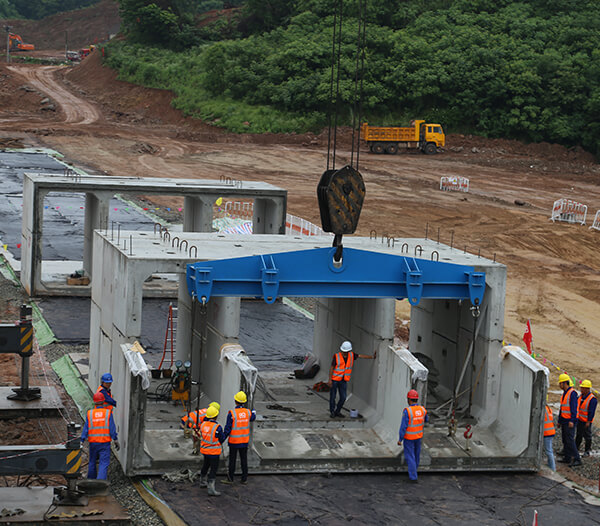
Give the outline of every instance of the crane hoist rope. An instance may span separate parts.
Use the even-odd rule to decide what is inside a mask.
[[[342,50],[344,7],[343,0],[338,0],[334,13],[330,86],[330,99],[328,119],[328,144],[326,170],[322,175],[317,188],[317,194],[323,231],[334,233],[333,245],[336,249],[333,262],[337,265],[341,265],[343,249],[342,235],[355,233],[366,191],[362,176],[359,171],[359,157],[360,127],[357,137],[355,158],[356,119],[360,123],[362,107],[362,94],[364,71],[364,49],[366,29],[365,18],[366,0],[358,0],[358,31],[354,79],[351,163],[336,170],[337,136],[338,120],[340,109],[341,49]]]

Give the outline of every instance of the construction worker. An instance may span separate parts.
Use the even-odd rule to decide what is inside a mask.
[[[110,461],[110,446],[111,440],[114,442],[117,452],[120,448],[116,428],[112,414],[112,410],[105,407],[105,400],[102,393],[96,393],[92,396],[95,408],[88,410],[81,436],[81,440],[82,444],[87,439],[89,443],[89,452],[88,479],[107,479],[107,474]],[[98,461],[98,468],[95,466]]]
[[[401,425],[399,431],[399,436],[398,445],[404,445],[404,456],[406,460],[408,468],[409,479],[414,482],[418,481],[417,470],[420,462],[421,440],[423,436],[423,431],[424,423],[429,421],[426,409],[422,406],[418,405],[418,392],[412,388],[407,394],[408,407],[403,410]]]
[[[193,455],[198,455],[200,446],[199,440],[196,433],[191,432],[195,429],[198,430],[202,422],[204,421],[207,410],[207,408],[203,408],[191,412],[181,418],[181,422],[180,427],[185,430],[183,431],[190,430],[193,441]],[[220,404],[216,402],[211,402],[208,407],[214,407],[218,410],[220,410]],[[190,437],[186,435],[186,439]]]
[[[229,453],[229,459],[228,476],[223,482],[229,484],[233,484],[236,464],[236,457],[239,452],[242,475],[241,478],[241,484],[247,484],[248,470],[247,461],[248,447],[250,435],[250,423],[256,419],[256,412],[246,408],[247,398],[245,392],[241,391],[234,395],[235,409],[229,411],[224,432],[225,436],[228,437]]]
[[[590,391],[592,387],[591,381],[587,380],[583,380],[580,385],[581,394],[578,400],[576,437],[575,441],[577,450],[578,450],[583,439],[585,439],[585,447],[584,456],[590,456],[592,440],[592,423],[594,418],[597,405],[597,399]]]
[[[553,418],[553,414],[551,408],[546,404],[545,408],[543,429],[544,445],[545,452],[547,456],[548,467],[554,472],[556,469],[553,451],[553,441],[555,433],[556,433]]]
[[[113,376],[109,373],[104,373],[101,378],[101,384],[98,388],[96,392],[103,394],[105,400],[104,407],[111,409],[116,408],[117,402],[112,398],[111,391],[111,386],[113,382]]]
[[[571,385],[571,378],[565,373],[559,375],[559,385],[563,392],[558,420],[561,430],[564,458],[558,462],[567,463],[570,467],[579,466],[582,464],[575,442],[575,432],[577,421],[577,403],[578,397],[576,392]]]
[[[204,455],[204,462],[201,471],[200,487],[207,487],[209,496],[218,496],[222,494],[215,489],[216,475],[218,468],[220,455],[222,451],[222,444],[226,438],[222,428],[216,421],[219,411],[216,407],[212,406],[208,408],[204,419],[200,426],[200,453]]]
[[[337,352],[333,357],[329,373],[330,401],[330,414],[331,418],[338,417],[344,417],[341,413],[347,394],[347,382],[350,380],[354,361],[359,358],[366,359],[375,359],[377,355],[376,351],[371,355],[363,355],[352,352],[352,345],[350,341],[344,341],[340,347],[340,352]],[[336,407],[336,395],[339,391],[339,400]]]

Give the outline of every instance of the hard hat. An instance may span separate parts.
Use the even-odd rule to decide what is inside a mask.
[[[101,380],[102,383],[111,383],[113,382],[113,378],[111,374],[110,373],[106,373],[102,375]]]
[[[239,403],[246,403],[247,401],[247,397],[245,393],[246,392],[240,391],[234,396],[234,400]]]
[[[586,379],[581,382],[580,387],[587,388],[592,388],[592,382]]]
[[[410,400],[418,400],[419,396],[417,391],[413,389],[411,389],[407,394],[407,398]]]
[[[345,341],[341,344],[340,349],[343,352],[348,352],[352,351],[352,345],[350,341]]]
[[[220,408],[220,404],[217,402],[211,402],[209,405],[209,407],[212,407],[216,408],[219,412]]]
[[[219,413],[219,409],[213,406],[209,406],[207,409],[206,416],[208,419],[217,417]]]
[[[569,375],[563,373],[559,375],[559,384],[563,382],[570,382],[571,379],[570,379]]]
[[[98,392],[93,395],[93,402],[96,403],[104,403],[105,399],[104,395],[102,393]]]

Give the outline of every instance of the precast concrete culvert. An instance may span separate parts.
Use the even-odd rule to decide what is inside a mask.
[[[421,467],[422,471],[537,470],[540,464],[541,422],[548,372],[517,347],[502,347],[506,266],[426,240],[402,240],[389,248],[366,238],[345,239],[346,263],[351,266],[354,248],[366,259],[382,255],[409,267],[397,275],[405,275],[411,303],[411,328],[408,349],[393,346],[395,297],[403,297],[399,285],[389,282],[380,288],[392,287],[393,294],[363,292],[363,297],[319,297],[319,290],[340,286],[345,271],[331,270],[337,276],[301,294],[294,288],[300,281],[287,271],[280,254],[287,254],[302,267],[300,252],[330,247],[329,237],[304,239],[269,235],[221,237],[215,234],[185,233],[189,242],[201,248],[196,259],[170,254],[167,245],[131,232],[138,250],[133,258],[102,232],[96,231],[95,243],[102,262],[103,288],[91,291],[90,386],[97,384],[102,371],[111,370],[126,406],[119,424],[129,439],[118,455],[128,474],[157,473],[180,466],[197,466],[201,460],[191,454],[191,444],[177,427],[184,406],[149,399],[154,385],[145,390],[124,359],[127,345],[143,337],[142,300],[135,292],[149,271],[180,273],[176,359],[191,362],[193,400],[200,392],[200,408],[219,400],[223,424],[236,391],[245,389],[258,416],[253,428],[251,460],[255,472],[405,471],[402,447],[395,444],[408,389],[417,388],[432,420],[425,430]],[[357,360],[349,383],[346,410],[354,409],[359,417],[329,418],[328,394],[311,389],[316,382],[327,381],[332,357],[343,340],[350,340],[359,354],[377,354],[377,360]],[[295,364],[278,367],[279,358],[313,352],[322,367],[313,379],[299,381],[290,374]],[[455,272],[446,283],[435,282],[442,268],[423,258],[399,259],[403,245],[420,246],[425,256],[434,251],[441,262],[454,264],[443,271]],[[266,269],[239,294],[234,292],[241,279],[233,270],[222,271],[221,263],[244,272],[252,267],[241,262],[245,258],[262,258]],[[284,295],[314,297],[314,321],[290,306],[274,299]],[[239,296],[264,297],[268,303],[242,301]],[[198,268],[195,277],[183,277],[189,263]],[[383,270],[368,263],[366,275],[382,274]],[[428,385],[429,369],[436,370],[435,381]],[[190,295],[190,278],[199,294]],[[205,308],[197,298],[208,298]],[[248,321],[249,332],[245,337],[243,328]],[[369,283],[352,279],[360,287]]]

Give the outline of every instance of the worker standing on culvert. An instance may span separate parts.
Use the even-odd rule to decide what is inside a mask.
[[[577,405],[578,397],[576,392],[571,385],[571,378],[565,373],[559,375],[559,385],[563,392],[561,400],[558,422],[561,427],[561,431],[563,446],[563,453],[564,457],[559,462],[569,464],[570,467],[579,466],[582,464],[575,442],[575,431],[577,423]]]
[[[597,405],[597,399],[590,391],[592,387],[591,381],[586,379],[581,382],[580,387],[581,394],[578,400],[576,441],[576,447],[578,451],[583,438],[585,441],[585,447],[584,456],[590,456],[592,441],[592,423],[594,418]]]
[[[242,390],[234,396],[235,405],[235,409],[229,411],[224,432],[225,436],[228,437],[229,453],[228,477],[221,482],[228,484],[233,484],[236,464],[236,458],[239,451],[242,475],[241,476],[241,484],[247,484],[248,471],[247,458],[250,433],[250,423],[256,419],[256,414],[254,410],[251,411],[245,407],[247,400],[247,395]]]
[[[116,408],[117,403],[112,397],[111,391],[111,387],[113,382],[113,376],[109,373],[104,373],[101,378],[101,384],[97,389],[96,393],[101,393],[104,397],[105,401],[103,407],[110,409]]]
[[[418,405],[418,392],[412,388],[407,394],[408,407],[403,410],[401,425],[399,431],[399,436],[398,445],[404,445],[404,456],[406,460],[408,468],[409,479],[415,483],[418,479],[417,470],[420,462],[421,440],[423,436],[424,423],[429,421],[426,409],[422,406]]]
[[[208,494],[211,496],[218,496],[222,494],[215,489],[216,475],[219,464],[219,459],[222,452],[222,444],[226,438],[223,431],[222,427],[215,421],[220,411],[213,406],[207,409],[206,416],[200,427],[200,453],[204,455],[204,462],[201,471],[200,487],[208,487]]]
[[[544,441],[544,447],[547,458],[548,466],[552,471],[556,471],[555,461],[553,451],[553,440],[556,432],[554,424],[552,410],[546,403],[544,417],[543,435]]]
[[[104,396],[100,393],[94,393],[93,398],[95,408],[88,410],[81,436],[81,440],[82,444],[87,439],[89,443],[89,452],[88,479],[107,479],[107,474],[110,461],[110,446],[111,440],[114,442],[117,452],[120,448],[116,428],[112,414],[112,410],[104,407],[105,401]],[[95,466],[98,461],[98,468]]]
[[[193,444],[193,448],[192,455],[199,455],[200,443],[197,435],[199,432],[200,426],[204,420],[208,408],[203,408],[190,412],[186,415],[182,417],[180,427],[184,429],[184,433],[189,432],[192,434]],[[214,407],[218,410],[220,410],[220,404],[217,402],[211,402],[208,407]],[[185,435],[186,438],[189,438],[189,435]],[[198,433],[194,433],[196,429]]]
[[[338,417],[343,417],[341,411],[347,396],[347,384],[351,377],[352,370],[354,361],[359,358],[366,359],[375,359],[377,355],[376,351],[371,355],[363,355],[352,352],[352,345],[350,341],[344,341],[340,347],[340,351],[335,354],[333,358],[329,373],[330,401],[330,414],[331,418]],[[336,395],[339,391],[339,400],[336,407]]]

